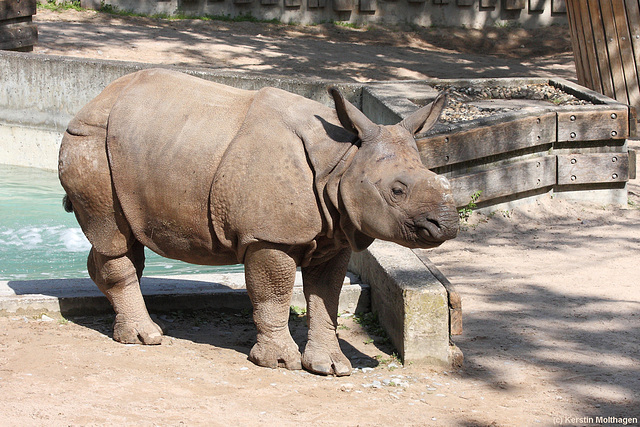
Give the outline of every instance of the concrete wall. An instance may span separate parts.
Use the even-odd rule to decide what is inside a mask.
[[[105,4],[111,5],[121,10],[129,10],[146,14],[173,14],[177,12],[195,15],[223,15],[230,16],[249,15],[262,19],[274,19],[287,23],[291,22],[307,24],[331,21],[346,21],[359,24],[374,23],[396,24],[405,22],[423,26],[463,26],[477,28],[494,26],[513,25],[529,28],[553,25],[567,25],[565,0],[365,0],[188,0],[104,0]],[[101,0],[82,0],[83,7],[96,8],[101,7]]]
[[[98,94],[111,82],[124,75],[154,66],[147,64],[118,61],[106,61],[0,51],[0,149],[0,163],[56,170],[58,151],[61,137],[69,121],[84,105]],[[327,92],[327,87],[332,84],[338,86],[346,97],[360,108],[361,86],[354,84],[340,84],[319,80],[309,81],[286,78],[252,76],[239,73],[225,73],[191,68],[165,67],[174,69],[206,79],[241,88],[254,90],[267,86],[277,87],[329,105],[333,103]]]

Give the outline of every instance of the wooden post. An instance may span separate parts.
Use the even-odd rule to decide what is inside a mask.
[[[32,21],[32,17],[36,12],[36,0],[0,0],[0,49],[5,50],[32,51],[34,45],[37,41],[37,27]]]
[[[578,79],[580,84],[640,110],[640,9],[638,0],[568,0],[566,2]]]

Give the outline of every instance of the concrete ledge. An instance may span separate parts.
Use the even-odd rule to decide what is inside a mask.
[[[214,274],[156,277],[143,277],[141,287],[149,312],[163,312],[184,309],[218,309],[237,310],[250,309],[251,305],[244,283],[244,273],[222,274]],[[0,281],[0,315],[33,314],[40,314],[44,312],[59,313],[66,315],[109,313],[113,311],[109,302],[90,279],[59,279],[55,280]],[[370,312],[370,292],[368,286],[359,282],[358,278],[352,274],[348,274],[343,285],[339,305],[340,312]],[[306,303],[303,295],[301,275],[298,271],[291,306],[306,307]]]
[[[387,332],[404,363],[413,363],[444,366],[448,367],[462,365],[462,353],[450,340],[448,291],[411,250],[388,242],[376,241],[369,249],[360,253],[354,253],[351,259],[350,270],[358,275],[371,286],[371,299],[372,311],[377,313],[380,322]]]

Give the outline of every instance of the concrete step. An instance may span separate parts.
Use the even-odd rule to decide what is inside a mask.
[[[242,310],[252,307],[244,285],[244,273],[233,273],[229,274],[202,274],[156,277],[143,277],[141,287],[149,312],[164,312],[185,309],[197,309]],[[30,315],[48,312],[66,315],[82,315],[113,312],[110,304],[91,279],[76,279],[34,280],[0,280],[0,314],[5,316],[25,314]],[[345,279],[340,297],[339,312],[363,312],[370,311],[370,293],[369,286],[361,283],[356,275],[348,273]],[[306,307],[302,286],[301,272],[297,272],[291,306]]]

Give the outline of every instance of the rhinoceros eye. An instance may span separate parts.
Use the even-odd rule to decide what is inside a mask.
[[[391,187],[391,199],[395,202],[399,202],[405,198],[407,192],[407,188],[403,183],[397,182]]]

